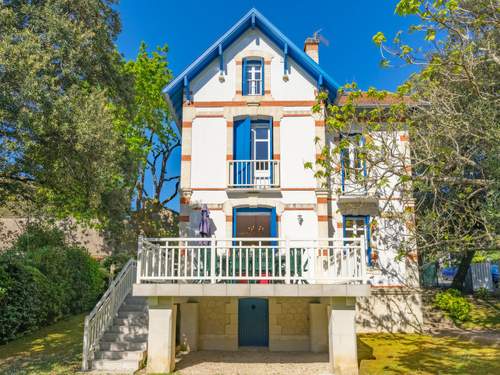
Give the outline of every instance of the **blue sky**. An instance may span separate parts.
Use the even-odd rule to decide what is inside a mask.
[[[230,1],[224,0],[212,1],[190,0],[179,1],[163,0],[122,0],[118,7],[122,23],[122,31],[117,41],[118,48],[127,60],[135,58],[141,41],[145,41],[151,49],[166,43],[169,47],[169,64],[175,76],[179,73],[196,58],[240,18],[253,7],[257,9],[296,44],[301,47],[306,37],[311,36],[317,29],[322,29],[322,35],[330,41],[329,46],[320,45],[320,65],[340,84],[356,81],[361,88],[366,89],[372,86],[382,89],[393,90],[408,77],[412,70],[407,67],[385,69],[379,68],[380,56],[378,48],[372,43],[372,35],[381,30],[389,39],[399,30],[407,28],[412,20],[394,15],[395,0],[358,0],[354,1],[326,0],[307,1],[301,0],[246,0]],[[170,173],[179,173],[180,153],[176,153],[170,160]],[[179,203],[178,198],[170,204],[173,209],[178,209]]]

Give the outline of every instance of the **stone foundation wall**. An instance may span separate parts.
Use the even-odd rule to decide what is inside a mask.
[[[310,329],[310,317],[309,310],[310,298],[269,298],[269,349],[272,351],[310,351],[310,341],[309,337]]]
[[[201,350],[238,350],[238,299],[226,297],[212,297],[210,298],[201,298],[198,300],[199,304],[199,332],[198,345]]]
[[[423,323],[422,310],[422,300],[420,291],[416,289],[402,288],[372,288],[372,295],[369,297],[363,297],[357,298],[356,305],[357,315],[356,313],[357,333],[370,332],[419,332],[422,328]]]

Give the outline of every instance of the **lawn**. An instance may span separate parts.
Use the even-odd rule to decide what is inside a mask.
[[[500,348],[487,347],[450,338],[440,338],[415,334],[359,334],[358,346],[360,365],[360,374],[365,375],[388,374],[500,374]],[[14,341],[6,345],[0,346],[0,374],[31,374],[35,375],[50,374],[72,374],[80,369],[83,323],[84,315],[79,315],[45,328],[37,332]]]
[[[473,298],[469,298],[471,306],[470,320],[463,323],[460,326],[465,329],[492,329],[500,331],[500,297],[492,298],[485,300]]]
[[[462,341],[452,338],[434,337],[415,334],[361,334],[358,340],[358,354],[360,362],[360,375],[397,374],[479,374],[483,375],[494,374],[500,374],[500,348],[489,347]]]
[[[78,315],[65,320],[63,320],[57,323],[4,345],[0,345],[0,374],[6,375],[11,374],[22,375],[26,374],[35,375],[49,374],[53,375],[64,374],[72,374],[79,370],[81,366],[81,358],[84,315]]]

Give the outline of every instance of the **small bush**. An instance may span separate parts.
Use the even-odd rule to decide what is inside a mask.
[[[0,255],[0,344],[48,324],[52,323],[67,315],[81,313],[92,308],[106,287],[106,272],[97,261],[92,258],[84,248],[67,244],[61,231],[54,229],[49,229],[38,226],[30,226],[19,238],[13,247]]]
[[[474,297],[478,299],[485,300],[487,300],[491,298],[491,292],[487,289],[483,287],[480,288],[474,292]]]
[[[470,303],[461,295],[460,291],[453,289],[449,289],[449,290],[442,292],[437,293],[435,297],[434,302],[435,306],[442,310],[447,312],[452,319],[456,322],[462,322],[468,320],[470,316],[470,312],[471,308]]]

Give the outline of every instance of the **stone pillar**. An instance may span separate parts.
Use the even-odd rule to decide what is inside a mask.
[[[181,344],[186,344],[190,351],[198,351],[198,325],[199,303],[184,303],[180,305],[180,336]]]
[[[355,306],[355,298],[349,297],[332,297],[331,302],[328,320],[329,342],[329,354],[331,369],[336,375],[358,375],[357,347],[356,334],[356,326],[355,317],[356,313]]]
[[[148,297],[149,313],[148,340],[148,350],[147,373],[169,373],[173,371],[175,367],[175,363],[176,311],[176,305],[173,305],[172,298],[166,297]]]
[[[317,303],[309,303],[310,328],[310,351],[316,353],[326,352],[328,349],[328,324],[327,313],[325,304]]]

